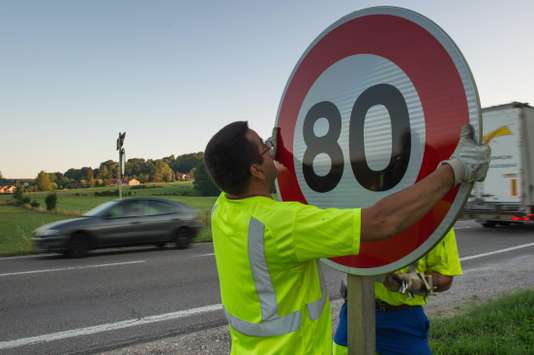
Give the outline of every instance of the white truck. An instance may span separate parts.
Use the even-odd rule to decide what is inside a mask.
[[[464,209],[464,217],[474,219],[486,227],[493,227],[497,225],[522,224],[534,223],[534,107],[525,103],[514,102],[482,109],[483,133],[483,141],[491,146],[492,151],[489,171],[485,181],[475,184],[472,195]]]

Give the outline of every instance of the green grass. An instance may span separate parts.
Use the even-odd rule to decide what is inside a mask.
[[[444,354],[451,355],[511,355],[534,354],[534,290],[528,290],[498,299],[483,305],[472,308],[462,314],[448,318],[439,318],[432,320],[430,331],[430,344],[434,355]]]
[[[36,212],[19,207],[11,206],[0,206],[0,255],[18,255],[32,253],[33,247],[30,239],[32,231],[43,224],[66,218],[68,217],[54,214]]]

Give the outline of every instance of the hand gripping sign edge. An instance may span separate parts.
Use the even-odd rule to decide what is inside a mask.
[[[300,58],[289,79],[280,103],[276,124],[280,128],[277,141],[277,158],[288,168],[288,172],[280,175],[277,181],[277,188],[283,200],[308,202],[297,180],[295,165],[299,163],[293,155],[293,144],[296,134],[295,123],[305,97],[321,74],[334,64],[348,57],[363,54],[371,54],[386,58],[402,69],[413,83],[420,98],[424,117],[426,137],[423,160],[416,181],[420,180],[432,172],[439,161],[448,158],[457,144],[461,126],[468,123],[473,125],[479,141],[481,130],[480,107],[477,90],[470,70],[460,51],[446,33],[428,19],[413,11],[392,7],[377,7],[354,12],[336,22],[324,31],[308,48]],[[359,255],[322,260],[327,264],[341,271],[359,275],[375,275],[390,272],[413,262],[429,251],[445,234],[452,226],[471,190],[471,185],[464,184],[449,193],[425,216],[415,225],[387,241],[370,243],[362,243]],[[356,200],[353,207],[368,207],[359,205]]]

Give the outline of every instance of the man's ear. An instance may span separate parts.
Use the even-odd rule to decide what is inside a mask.
[[[254,177],[262,180],[265,179],[265,175],[262,169],[256,164],[251,164],[251,165],[249,169],[250,174]]]

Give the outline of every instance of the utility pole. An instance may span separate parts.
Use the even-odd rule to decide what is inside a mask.
[[[119,136],[117,140],[116,149],[119,153],[119,162],[118,177],[118,181],[119,199],[122,199],[122,177],[124,172],[123,170],[124,162],[125,150],[123,147],[126,132],[120,133],[119,131]]]

